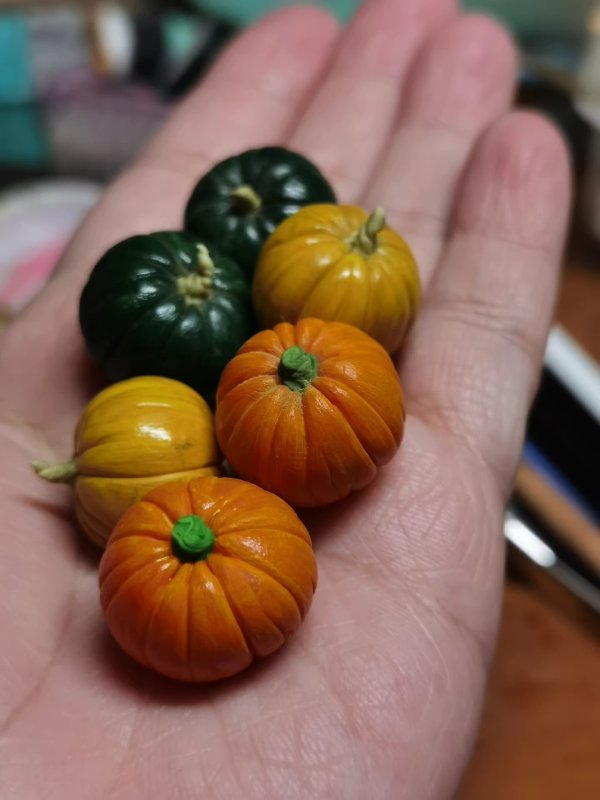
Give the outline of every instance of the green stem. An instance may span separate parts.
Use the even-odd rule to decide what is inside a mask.
[[[212,294],[213,282],[213,278],[215,266],[213,261],[206,246],[202,244],[197,244],[197,268],[196,272],[183,276],[177,277],[177,288],[180,293],[184,295],[188,304],[198,304],[207,298]]]
[[[78,472],[75,460],[71,460],[62,464],[52,464],[42,461],[36,461],[31,464],[38,476],[48,481],[58,483],[67,483],[71,482],[78,476]]]
[[[230,194],[232,211],[236,214],[242,216],[250,214],[259,210],[262,204],[261,198],[251,186],[245,184],[231,191]]]
[[[212,531],[198,515],[188,515],[180,518],[175,524],[171,532],[173,553],[183,562],[196,562],[207,558],[215,545],[215,537]]]
[[[282,381],[290,390],[302,392],[307,388],[318,373],[318,363],[315,356],[305,351],[300,346],[294,346],[289,348],[283,353],[279,364],[278,371],[279,376]]]
[[[366,256],[373,254],[376,250],[378,246],[378,233],[385,227],[386,223],[385,213],[382,207],[377,207],[369,216],[366,221],[357,232],[350,237],[347,241],[351,247]]]

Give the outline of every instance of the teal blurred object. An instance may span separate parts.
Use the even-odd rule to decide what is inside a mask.
[[[583,31],[585,19],[596,0],[463,0],[462,6],[469,10],[482,10],[492,14],[502,20],[519,36],[557,36],[579,37]],[[191,0],[201,9],[239,25],[245,25],[275,9],[294,4],[292,0],[220,0]],[[321,0],[315,4],[327,9],[336,15],[341,21],[347,21],[360,4],[359,0]]]
[[[11,104],[27,103],[33,99],[34,91],[27,32],[25,25],[21,17],[12,13],[8,13],[0,15],[0,103]]]
[[[596,0],[463,0],[462,5],[469,10],[482,10],[492,14],[501,20],[521,37],[536,38],[548,37],[557,38],[581,38],[584,34],[586,20],[591,10],[596,4]]]
[[[12,105],[0,105],[0,164],[16,167],[38,168],[47,166],[49,159],[49,153],[47,140],[39,107],[34,103],[25,103]]]
[[[248,0],[192,0],[192,3],[202,10],[240,26],[246,25],[276,9],[298,4],[293,0]],[[348,20],[360,3],[360,0],[318,0],[306,4],[320,6],[328,10],[344,22]]]

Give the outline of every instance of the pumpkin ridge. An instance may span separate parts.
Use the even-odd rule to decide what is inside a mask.
[[[134,539],[139,539],[143,542],[155,542],[165,546],[165,556],[172,556],[168,538],[159,538],[153,530],[149,528],[136,527],[136,533],[127,533],[115,539],[115,541],[118,541]]]
[[[262,293],[269,293],[285,273],[292,269],[296,268],[295,260],[301,264],[305,258],[304,248],[306,243],[297,244],[298,250],[296,254],[296,258],[288,257],[287,259],[280,256],[281,261],[275,267],[271,267],[267,278],[263,278],[261,282],[261,287]],[[327,275],[331,269],[338,263],[339,259],[332,257],[326,265],[320,267],[314,278],[314,284],[310,285],[306,292],[302,305],[304,305],[308,296],[313,292],[319,280]],[[278,248],[285,245],[289,247],[290,242],[282,242],[277,245]],[[316,244],[322,245],[322,242],[316,242],[312,244]],[[270,251],[269,255],[269,259],[273,258]],[[303,237],[296,237],[300,239]]]
[[[101,549],[105,547],[106,543],[106,539],[105,535],[92,520],[87,525],[85,515],[80,516],[76,516],[77,521],[91,542]]]
[[[238,556],[228,555],[222,554],[222,557],[230,559],[239,563],[245,568],[249,568],[265,576],[276,583],[290,595],[298,609],[301,618],[303,617],[301,605],[295,592],[281,582],[280,578],[270,572],[262,566],[258,566]]]
[[[328,373],[326,365],[328,361],[336,358],[338,364],[347,360],[346,356],[337,355],[322,360],[321,364],[323,368],[318,377],[339,383],[349,390],[351,390],[359,396],[375,413],[379,414],[373,405],[364,395],[361,390],[362,383],[360,381],[356,382],[348,382],[343,375],[336,372]],[[392,361],[387,353],[385,353],[386,359],[379,362],[384,370],[391,366],[398,382],[399,386],[401,402],[404,404],[404,393],[400,379]],[[373,361],[377,354],[372,352],[371,358]],[[404,409],[404,419],[406,414]]]
[[[293,328],[296,334],[295,342],[299,346],[308,351],[315,356],[320,364],[320,357],[317,353],[313,352],[313,348],[326,327],[327,323],[320,319],[312,317],[306,317],[299,320]]]
[[[153,498],[150,500],[145,500],[142,498],[141,502],[153,506],[162,514],[164,519],[168,524],[171,529],[176,521],[171,516],[169,512],[158,502]]]
[[[165,231],[163,232],[158,232],[159,239],[157,239],[161,247],[166,253],[166,263],[156,258],[157,257],[151,253],[149,257],[153,264],[156,262],[165,266],[168,266],[168,259],[171,258],[176,262],[181,261],[176,251],[171,246],[168,236],[164,235],[169,232]],[[187,236],[185,238],[187,241]]]
[[[148,560],[135,571],[130,574],[118,587],[105,607],[105,613],[109,612],[112,605],[126,587],[133,581],[139,581],[140,572],[146,572],[151,576],[155,570],[155,561],[152,556],[154,554],[148,554]],[[104,585],[104,576],[102,576],[102,585]],[[174,565],[175,572],[178,566]]]
[[[152,624],[156,618],[164,603],[167,591],[170,584],[179,573],[184,564],[179,563],[175,571],[158,591],[155,590],[155,601],[148,617],[144,633],[141,639],[141,647],[143,660],[147,664],[151,664],[151,659],[148,658],[148,648],[150,635]]]
[[[290,528],[283,528],[279,524],[276,528],[271,525],[265,525],[261,524],[251,525],[241,528],[228,528],[220,532],[219,536],[240,536],[245,535],[246,531],[267,531],[273,533],[284,533],[292,536],[296,536],[303,541],[307,541],[305,534],[300,532],[300,530],[293,530]],[[303,530],[306,531],[298,515],[294,512]],[[274,495],[283,503],[286,503],[278,495]],[[291,509],[287,502],[286,506]],[[309,539],[310,541],[310,534],[308,534]],[[260,488],[258,485],[256,488]],[[255,484],[250,485],[255,486]]]
[[[79,496],[76,496],[75,505],[75,513],[78,522],[83,526],[83,518],[90,520],[95,523],[94,528],[98,527],[105,532],[106,528],[106,520],[96,512],[91,510],[81,502]],[[107,542],[107,536],[104,534],[99,537],[98,544],[104,548]],[[166,539],[158,539],[155,535],[149,535],[148,538],[158,541],[166,542]],[[125,538],[133,534],[126,534],[122,535],[117,535],[118,540]],[[115,524],[109,536],[113,534],[116,529],[120,519]],[[155,534],[155,531],[150,531],[151,534]],[[125,511],[120,517],[124,517]],[[146,536],[146,531],[144,530],[144,536]]]
[[[269,534],[273,534],[292,537],[293,541],[299,540],[303,542],[311,548],[311,543],[298,533],[288,529],[274,528],[270,528],[267,526],[257,525],[245,529],[233,530],[229,532],[221,532],[219,539],[224,537],[241,538],[250,538],[254,535],[264,533]],[[231,554],[228,550],[227,543],[223,544],[221,540],[213,551],[234,558],[240,558]]]
[[[101,547],[105,546],[106,538],[99,532],[105,530],[105,526],[97,513],[92,512],[80,503],[75,495],[75,516],[78,523],[88,534],[94,543]],[[91,526],[86,523],[91,522]],[[92,534],[93,527],[93,536]]]
[[[84,468],[78,471],[77,478],[85,479],[85,478],[102,480],[117,480],[121,483],[134,482],[139,482],[140,479],[148,479],[162,477],[166,478],[165,483],[172,476],[178,476],[204,469],[219,469],[218,464],[207,464],[202,466],[192,467],[185,469],[165,473],[157,469],[157,471],[146,472],[134,476],[128,475],[123,475],[118,472],[107,474],[104,467],[98,467],[96,471],[90,471]],[[113,438],[113,434],[106,434],[100,438],[84,450],[75,455],[75,461],[81,460],[85,460],[85,456],[96,448],[108,442]],[[171,478],[175,480],[178,478]]]
[[[106,404],[111,404],[117,401],[139,396],[141,386],[150,382],[155,384],[158,376],[137,376],[114,384],[101,391],[90,400],[80,418],[78,425],[84,427],[88,424],[89,418],[98,415]],[[196,393],[188,386],[175,379],[160,376],[160,382],[165,381],[164,388],[172,389],[172,384],[178,384],[177,390],[181,395],[188,389],[188,397],[185,402],[194,405],[193,401],[198,399],[193,397]],[[171,400],[167,399],[161,405],[169,405]],[[138,405],[146,405],[142,401],[138,401]]]
[[[142,307],[137,315],[131,314],[126,324],[121,331],[115,333],[115,336],[104,350],[100,359],[101,363],[112,360],[116,351],[122,346],[124,341],[131,331],[137,328],[146,321],[145,318],[151,314],[155,313],[157,306],[164,304],[165,298],[158,299],[150,305]]]
[[[192,513],[202,518],[215,534],[215,547],[221,534],[220,527],[222,523],[220,519],[221,515],[230,511],[230,506],[236,502],[236,495],[229,495],[221,496],[216,499],[212,497],[208,508],[201,509],[190,494],[192,506]],[[223,481],[236,481],[239,479],[227,478],[222,478],[218,476],[212,476],[214,480]],[[245,486],[245,482],[240,481],[238,482]]]
[[[277,434],[278,429],[284,419],[285,419],[284,412],[287,408],[289,402],[293,402],[293,398],[288,397],[287,402],[280,405],[277,417],[272,427],[269,443],[269,447],[267,451],[270,454],[272,450],[273,443]],[[269,463],[267,463],[266,470],[271,478],[270,474]],[[272,480],[270,480],[271,486],[272,484]]]
[[[312,295],[326,279],[330,278],[332,272],[338,268],[339,264],[342,259],[338,259],[334,262],[332,262],[319,274],[317,279],[307,292],[301,303],[299,312],[298,313],[298,319],[307,318],[305,315],[306,314],[305,309],[310,301]]]
[[[201,562],[210,573],[213,581],[219,588],[222,594],[227,599],[227,606],[238,628],[245,647],[249,654],[254,658],[255,656],[255,652],[250,646],[243,627],[234,608],[231,603],[229,595],[225,590],[221,582],[211,566],[210,557],[204,561]]]
[[[194,562],[189,570],[189,576],[186,590],[187,594],[186,611],[187,615],[186,624],[186,640],[185,655],[186,661],[190,668],[193,676],[192,659],[192,652],[191,654],[192,644],[191,622],[192,620],[192,591],[191,589],[196,565]]]
[[[297,322],[298,326],[309,321],[316,321],[321,323],[317,330],[313,332],[309,342],[305,345],[307,349],[310,348],[311,353],[317,357],[320,366],[330,359],[335,358],[340,358],[340,351],[336,348],[348,348],[350,352],[353,352],[352,346],[346,342],[338,342],[334,349],[330,341],[329,326],[339,324],[345,325],[354,333],[354,326],[351,326],[346,323],[328,322],[312,317],[304,317]],[[326,342],[325,352],[319,354],[319,350],[324,337]]]
[[[135,326],[148,312],[153,311],[158,303],[164,302],[164,298],[150,298],[144,305],[137,309],[138,313],[129,312],[128,315],[127,323],[133,320]],[[113,300],[113,295],[110,291],[102,290],[101,296],[104,302],[95,304],[100,307]],[[171,272],[169,272],[169,280],[165,280],[165,292],[168,286],[175,287],[175,278]],[[88,285],[93,289],[92,283],[93,281],[93,274],[89,284],[85,286],[83,292],[86,292]],[[119,293],[126,294],[127,292],[122,288]],[[100,312],[99,313],[104,323],[104,314]],[[148,279],[146,275],[146,280]]]
[[[282,340],[282,336],[279,330],[280,326],[284,326],[291,329],[293,327],[288,323],[282,322],[272,328],[260,331],[254,335],[242,345],[238,354],[242,355],[259,352],[264,352],[265,354],[279,359],[286,346]]]
[[[266,394],[262,394],[249,403],[246,407],[234,425],[231,429],[227,438],[228,442],[232,440],[235,435],[237,435],[239,429],[248,415],[257,405],[265,399]],[[274,390],[279,388],[279,384],[277,384],[272,388]]]
[[[271,377],[268,373],[262,372],[261,373],[249,376],[242,381],[236,382],[234,386],[229,390],[231,391],[246,384],[251,381],[254,381],[258,379],[261,380],[265,377]],[[272,377],[276,378],[276,367]],[[280,385],[279,383],[274,385]]]
[[[364,270],[366,274],[364,298],[364,302],[362,319],[362,323],[358,327],[364,330],[369,330],[368,324],[371,311],[371,307],[373,300],[373,279],[375,271],[372,264],[370,264],[370,257],[366,257],[364,260]]]
[[[392,441],[396,443],[396,438],[387,422],[375,408],[357,391],[351,386],[340,380],[339,381],[347,392],[356,397],[369,408],[375,417],[377,418],[388,433]],[[335,396],[330,397],[328,393],[321,386],[317,385],[315,389],[328,399],[331,404],[338,409],[344,417],[343,413],[336,401]],[[320,376],[326,387],[328,381],[334,382],[336,378],[329,378],[325,376]],[[367,453],[372,461],[374,460],[371,455]]]
[[[304,433],[304,437],[307,444],[307,457],[304,466],[304,485],[310,486],[307,476],[311,470],[311,466],[317,455],[327,473],[323,481],[327,487],[331,487],[333,484],[331,467],[320,448],[315,453],[312,460],[310,456],[311,451],[308,445],[309,440],[307,426],[307,417],[303,413]],[[311,489],[310,493],[313,501],[319,503],[317,494]],[[307,403],[310,399],[310,393],[303,399],[303,403]],[[310,388],[314,391],[319,391],[312,387]]]
[[[303,619],[303,615],[295,597],[286,587],[263,571],[251,564],[239,558],[226,556],[230,561],[235,561],[244,572],[255,572],[266,577],[267,580],[275,584],[284,592],[288,595],[298,612],[301,621]],[[288,638],[277,622],[268,613],[265,607],[260,600],[259,596],[252,587],[251,591],[259,607],[264,615],[279,633],[285,642]],[[226,594],[231,610],[239,626],[246,641],[246,636],[245,627],[238,615],[235,608],[229,599],[229,595]],[[259,657],[253,648],[247,643],[248,648],[254,657]]]
[[[320,395],[334,415],[338,416],[341,420],[344,427],[363,453],[374,468],[376,468],[376,465],[370,455],[366,450],[353,428],[345,417],[337,407],[330,401],[326,395],[321,392],[318,388],[313,385],[312,388]],[[331,474],[331,469],[329,459],[326,452],[324,459],[329,468],[330,476]],[[351,486],[352,490],[360,487]]]
[[[410,281],[406,275],[402,274],[402,284],[397,280],[390,280],[389,283],[394,289],[394,294],[397,299],[398,307],[403,306],[404,310],[410,312],[413,306],[411,295],[410,291],[407,291],[407,286],[410,287]],[[390,279],[397,278],[397,273],[403,271],[397,265],[396,270],[392,270],[384,250],[377,268]],[[398,252],[397,259],[407,256],[400,248],[395,248]],[[418,299],[414,304],[415,313],[419,306]],[[408,329],[409,321],[407,319],[404,330]]]
[[[139,551],[131,554],[123,560],[119,560],[115,559],[115,562],[108,571],[102,572],[102,584],[109,579],[117,569],[127,564],[137,558],[139,558]],[[163,556],[156,559],[153,563],[157,564],[161,562],[170,560],[172,557],[170,551]]]

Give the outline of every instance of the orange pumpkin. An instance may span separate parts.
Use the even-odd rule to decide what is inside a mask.
[[[253,485],[235,479],[208,477],[185,482],[170,482],[154,490],[127,511],[116,526],[101,560],[99,576],[101,603],[110,630],[121,647],[136,660],[164,675],[183,681],[212,681],[234,675],[249,666],[255,656],[265,656],[277,650],[299,627],[310,606],[316,583],[316,564],[308,532],[293,510],[281,499]]]
[[[282,323],[251,338],[224,370],[218,390],[215,425],[218,442],[229,463],[239,476],[275,493],[293,505],[300,507],[319,506],[339,500],[354,490],[364,488],[375,476],[377,468],[390,460],[401,442],[405,416],[402,389],[392,361],[382,346],[360,330],[344,323],[305,319],[296,324]]]

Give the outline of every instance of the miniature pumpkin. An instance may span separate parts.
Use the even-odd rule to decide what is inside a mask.
[[[127,508],[156,486],[172,480],[219,474],[220,456],[214,435],[213,416],[205,401],[187,385],[165,378],[144,376],[117,383],[100,392],[86,407],[78,423],[75,434],[75,451],[72,460],[64,464],[54,465],[38,462],[33,465],[37,473],[46,480],[72,483],[75,491],[75,515],[83,530],[92,541],[103,548],[117,521]]]
[[[256,330],[251,305],[250,289],[239,267],[212,247],[208,248],[190,233],[165,232],[132,237],[112,247],[96,265],[80,299],[80,325],[89,353],[102,366],[110,380],[120,380],[138,375],[162,375],[187,383],[212,402],[221,371],[243,342]]]
[[[316,584],[317,570],[309,534],[292,509],[277,497],[243,481],[227,478],[201,478],[188,482],[167,483],[147,495],[121,518],[101,559],[99,578],[102,608],[113,637],[132,658],[160,673],[181,681],[213,681],[236,674],[250,665],[254,658],[266,656],[279,649],[299,627],[311,603]]]
[[[199,181],[190,198],[185,214],[185,227],[202,238],[217,243],[220,250],[231,257],[244,268],[248,277],[252,278],[261,246],[267,237],[281,221],[309,203],[335,203],[335,193],[316,167],[303,156],[281,147],[270,146],[247,151],[218,163]]]
[[[253,303],[259,323],[264,327],[270,327],[281,321],[295,322],[302,318],[314,317],[329,321],[342,321],[360,328],[378,341],[391,353],[401,345],[417,313],[420,299],[420,282],[415,260],[406,242],[386,225],[383,211],[378,209],[370,215],[357,206],[313,205],[306,207],[283,222],[267,240],[261,252],[253,284]]]
[[[218,441],[229,463],[239,476],[275,493],[294,506],[307,507],[331,503],[366,485],[374,478],[377,468],[390,460],[401,442],[405,415],[400,381],[390,357],[378,343],[357,328],[342,323],[303,319],[295,325],[282,323],[251,338],[225,369],[218,389],[215,422]]]

